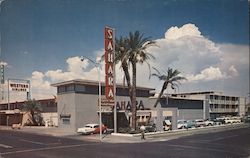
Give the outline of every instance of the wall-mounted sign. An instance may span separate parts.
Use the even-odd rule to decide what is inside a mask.
[[[105,64],[105,95],[108,102],[114,102],[114,97],[115,93],[114,89],[115,85],[114,76],[115,72],[114,71],[114,53],[115,49],[114,38],[114,31],[112,28],[106,27],[105,28]]]

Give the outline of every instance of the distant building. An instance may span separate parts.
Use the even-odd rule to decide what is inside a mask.
[[[193,99],[197,99],[204,100],[207,105],[209,108],[209,112],[210,118],[215,118],[217,117],[230,115],[231,116],[241,116],[245,115],[246,99],[245,97],[233,96],[226,95],[221,92],[208,91],[206,92],[198,92],[188,93],[172,94],[171,96],[176,98]]]
[[[18,123],[22,123],[24,118],[25,112],[22,112],[21,110],[25,103],[25,101],[21,102],[13,102],[9,103],[9,107],[10,107],[8,110],[8,103],[4,103],[0,104],[0,125],[10,125]],[[58,126],[57,107],[56,99],[44,99],[42,100],[36,100],[41,106],[42,110],[41,113],[42,118],[43,116],[44,123],[48,123],[48,125]]]

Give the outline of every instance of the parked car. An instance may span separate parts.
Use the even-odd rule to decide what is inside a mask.
[[[250,115],[248,115],[244,117],[243,120],[244,123],[250,123]]]
[[[103,125],[102,126],[100,129],[99,125],[100,124],[88,124],[83,127],[77,129],[77,133],[84,134],[93,134],[100,133],[100,131],[101,129],[102,133],[106,133],[107,131],[107,127]]]
[[[202,119],[197,119],[195,120],[196,126],[197,127],[204,127],[205,125],[205,121]]]
[[[213,126],[215,124],[213,120],[211,120],[207,119],[206,121],[205,119],[205,126]]]
[[[163,123],[163,130],[166,131],[171,130],[172,129],[171,122],[170,120],[164,120]]]
[[[235,116],[231,118],[234,120],[233,123],[241,123],[242,121],[242,117],[238,116]]]
[[[215,125],[218,125],[225,124],[225,118],[220,117],[218,118],[217,118],[213,120]]]
[[[145,130],[146,134],[148,132],[156,132],[156,125],[154,124],[149,124],[145,126]]]
[[[232,123],[230,124],[235,123],[240,123],[241,122],[241,118],[239,117],[235,117],[237,116],[233,117],[226,117],[225,120],[226,125],[227,124]]]
[[[187,121],[185,120],[178,120],[177,123],[177,128],[179,129],[183,129],[187,128]]]
[[[195,128],[196,126],[196,124],[194,120],[189,120],[185,123],[187,124],[186,127],[189,128]]]

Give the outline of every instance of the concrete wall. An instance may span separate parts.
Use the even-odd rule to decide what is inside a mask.
[[[188,120],[203,119],[203,110],[191,109],[193,110],[187,109],[179,109],[177,113],[177,116],[178,120],[179,120],[183,119]]]
[[[246,101],[245,97],[239,97],[239,113],[238,111],[239,116],[241,116],[245,115],[246,111],[245,112],[246,108],[245,109],[246,105]]]
[[[98,95],[84,94],[75,94],[76,100],[75,98],[76,114],[76,121],[75,128],[83,127],[85,125],[89,123],[95,123],[99,124],[99,117],[98,113],[99,109],[98,104]]]
[[[98,104],[98,95],[92,94],[69,93],[68,93],[64,93],[66,94],[59,94],[58,97],[58,113],[59,121],[58,123],[59,127],[63,128],[67,128],[69,130],[76,131],[78,127],[82,127],[85,125],[89,123],[98,123],[99,125],[99,117],[98,113],[99,109]],[[63,124],[62,117],[60,120],[60,114],[70,114],[71,116],[70,120],[70,124]],[[140,101],[142,101],[145,108],[149,107],[148,102],[149,98],[137,97],[138,104],[139,106]],[[121,103],[121,101],[125,101],[127,106],[127,104],[130,100],[130,97],[118,96],[116,99],[117,102]]]
[[[75,131],[76,119],[76,115],[75,98],[75,93],[66,93],[64,94],[59,94],[58,97],[58,117],[59,119],[58,124],[60,128],[64,128],[66,130],[71,131]],[[70,120],[69,124],[64,124],[63,122],[63,118],[60,118],[60,115],[67,115],[69,114],[70,116]]]

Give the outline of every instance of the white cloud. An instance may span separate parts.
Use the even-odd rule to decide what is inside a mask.
[[[238,76],[238,72],[235,67],[234,65],[231,65],[228,70],[229,70],[230,75],[233,76]]]
[[[246,85],[240,86],[237,84],[231,84],[236,82],[245,83],[249,81],[249,47],[247,46],[228,44],[224,44],[216,43],[203,36],[198,27],[193,24],[186,24],[181,27],[172,27],[167,30],[165,34],[165,38],[155,40],[158,46],[149,48],[148,52],[153,54],[156,58],[156,60],[151,61],[149,65],[156,67],[161,70],[167,70],[168,67],[180,70],[182,75],[189,79],[185,82],[180,87],[180,91],[209,90],[222,90],[229,91],[233,89],[241,94],[249,92]],[[36,95],[36,99],[47,96],[52,97],[52,93],[56,93],[54,88],[49,86],[52,83],[75,79],[98,80],[98,72],[94,64],[87,60],[81,61],[81,57],[75,56],[77,57],[70,57],[66,60],[67,68],[66,70],[59,69],[55,70],[49,70],[45,72],[34,71],[32,75],[32,90]],[[149,81],[149,71],[146,64],[141,66],[137,66],[137,86],[145,86],[153,88],[158,92],[162,85],[157,78],[151,78]],[[117,83],[122,83],[124,76],[119,64],[116,65],[116,75]],[[93,52],[96,56],[96,60],[92,60],[98,62],[104,51],[103,49]],[[101,80],[104,81],[105,71],[104,63],[102,61],[101,66]]]
[[[216,68],[211,66],[210,67],[203,70],[202,70],[200,74],[192,75],[194,74],[188,75],[187,73],[186,77],[189,82],[198,81],[210,81],[214,80],[225,79],[226,77],[226,75],[223,75],[221,71],[217,66]]]
[[[151,65],[161,70],[167,70],[168,67],[180,70],[182,75],[189,79],[180,87],[180,91],[211,90],[215,90],[219,91],[223,90],[228,92],[233,91],[238,94],[244,94],[249,92],[248,85],[242,86],[237,86],[231,82],[243,82],[249,84],[249,47],[246,45],[224,44],[214,42],[202,35],[202,34],[198,27],[193,24],[187,24],[178,28],[175,26],[168,29],[165,34],[165,38],[155,40],[158,46],[149,48],[148,51],[156,57],[156,60],[151,62]],[[158,92],[161,86],[158,80],[152,79],[144,83],[143,77],[141,77],[140,84],[141,80],[145,85],[149,85],[156,88]],[[140,70],[145,73],[145,68]],[[236,88],[231,88],[233,84]],[[143,73],[139,74],[143,75]]]
[[[169,28],[165,34],[165,39],[170,40],[174,40],[182,37],[189,36],[198,37],[202,37],[201,34],[202,33],[198,30],[198,26],[197,28],[194,24],[187,24],[183,25],[183,26],[179,28],[176,26]]]

